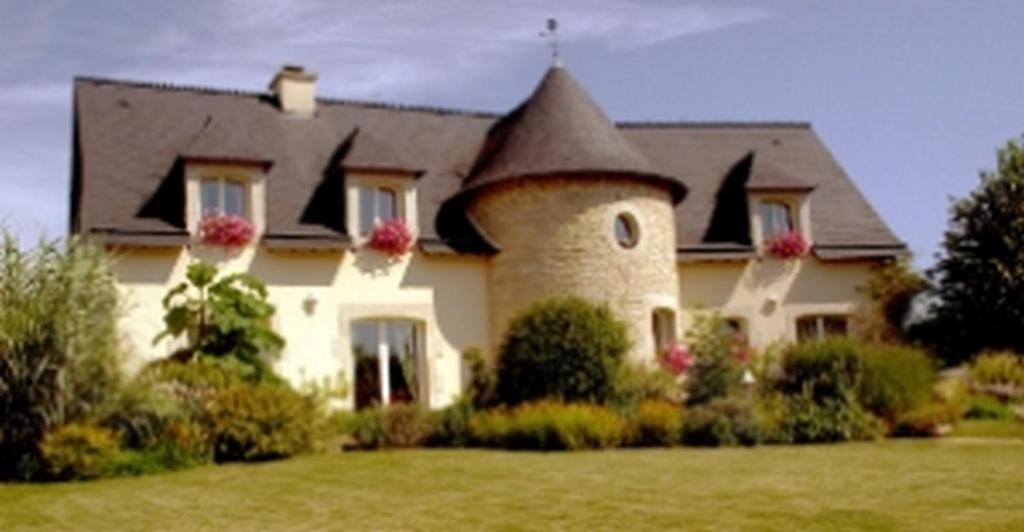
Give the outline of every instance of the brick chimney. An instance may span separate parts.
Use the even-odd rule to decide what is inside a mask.
[[[305,71],[304,67],[297,65],[284,65],[276,74],[270,83],[269,88],[276,98],[279,107],[283,112],[299,116],[309,117],[314,115],[316,109],[315,98],[315,82],[317,77],[314,73]]]

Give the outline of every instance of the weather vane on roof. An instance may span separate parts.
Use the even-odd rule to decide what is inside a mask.
[[[549,39],[552,50],[552,61],[555,66],[560,66],[561,62],[559,52],[559,43],[557,30],[558,26],[557,20],[553,18],[547,18],[546,30],[538,34],[542,37],[548,37]]]

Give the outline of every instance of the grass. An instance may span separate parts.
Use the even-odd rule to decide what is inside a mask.
[[[210,467],[160,475],[72,484],[0,485],[0,531],[30,528],[91,530],[110,529],[264,529],[313,530],[325,529],[500,530],[541,529],[833,530],[1024,530],[1024,444],[1010,440],[954,440],[908,440],[846,445],[733,449],[675,449],[564,453],[516,453],[478,450],[422,450],[395,452],[325,454],[272,463]]]

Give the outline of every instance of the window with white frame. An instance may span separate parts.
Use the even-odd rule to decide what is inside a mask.
[[[794,230],[794,226],[790,204],[780,201],[764,201],[760,203],[759,212],[761,222],[763,239],[767,241],[781,234]]]
[[[220,177],[202,177],[200,181],[200,215],[223,214],[249,218],[246,196],[247,188],[246,184],[238,180]]]
[[[798,318],[796,324],[797,340],[801,342],[806,341],[822,339],[831,336],[844,336],[848,334],[848,317],[843,315],[810,315]]]
[[[359,226],[358,231],[361,236],[366,236],[380,223],[393,218],[404,218],[399,192],[396,188],[381,186],[367,186],[359,188],[358,210],[359,214],[358,220]]]
[[[357,409],[394,403],[419,401],[424,384],[421,380],[422,326],[417,321],[396,319],[358,320],[352,323],[352,349],[355,365],[355,405]]]

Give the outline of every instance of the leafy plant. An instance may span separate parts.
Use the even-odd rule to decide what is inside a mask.
[[[686,342],[694,356],[694,361],[686,382],[687,405],[696,405],[709,402],[716,398],[725,397],[740,382],[742,371],[740,353],[746,353],[745,341],[730,332],[718,314],[698,312],[695,316],[695,321],[686,334]]]
[[[497,366],[498,384],[498,397],[508,405],[546,398],[569,401],[605,402],[612,397],[615,373],[630,344],[625,325],[615,317],[607,306],[594,304],[579,298],[559,298],[534,305],[513,320],[506,334]]]
[[[106,401],[119,385],[121,355],[117,346],[116,322],[119,315],[117,291],[105,252],[80,240],[42,241],[32,250],[21,250],[11,235],[3,232],[0,248],[0,479],[27,479],[44,473],[39,444],[48,433],[65,424],[84,420]]]
[[[154,340],[154,344],[167,337],[187,336],[190,345],[175,357],[187,361],[199,354],[217,357],[233,357],[253,367],[260,373],[268,371],[269,357],[284,348],[284,340],[270,328],[269,323],[276,309],[267,301],[267,291],[265,285],[254,277],[244,274],[231,274],[216,280],[218,272],[215,266],[202,262],[195,262],[187,268],[186,281],[172,288],[163,299],[165,329]]]
[[[964,414],[964,418],[972,419],[1013,420],[1014,416],[1013,410],[1007,405],[995,398],[985,395],[975,395],[968,397]]]

